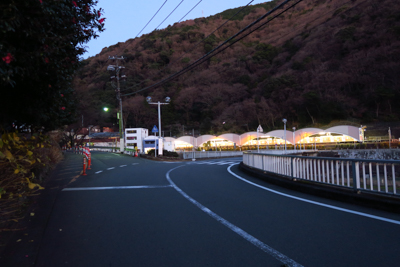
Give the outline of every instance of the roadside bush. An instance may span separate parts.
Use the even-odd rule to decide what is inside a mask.
[[[179,156],[180,155],[176,152],[171,151],[163,150],[163,156],[166,157],[174,157],[178,158]],[[148,151],[147,154],[154,157],[155,153],[155,151],[156,150],[152,149]]]
[[[4,133],[0,139],[0,226],[4,226],[4,223],[11,221],[18,221],[18,217],[21,213],[26,202],[29,197],[37,193],[37,191],[44,188],[40,185],[46,173],[57,163],[62,159],[61,151],[57,143],[46,136],[40,134],[27,138],[22,135],[15,133]],[[5,230],[0,227],[0,231]]]

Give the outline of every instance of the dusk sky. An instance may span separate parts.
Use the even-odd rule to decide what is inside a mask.
[[[106,30],[100,34],[98,38],[92,40],[86,44],[88,52],[84,54],[83,58],[91,57],[101,52],[104,47],[108,47],[119,42],[123,42],[136,37],[143,28],[155,14],[164,3],[164,5],[154,18],[140,34],[138,37],[144,34],[150,33],[160,25],[159,29],[163,29],[177,22],[198,3],[197,7],[192,10],[182,21],[203,17],[207,17],[221,12],[225,10],[247,5],[252,0],[201,0],[167,0],[144,0],[140,1],[122,0],[99,0],[97,7],[104,8],[105,26]],[[254,0],[251,5],[267,2],[266,0]],[[159,24],[176,8],[176,9],[164,23]],[[176,7],[181,3],[177,9]]]

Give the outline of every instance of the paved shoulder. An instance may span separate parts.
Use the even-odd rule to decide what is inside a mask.
[[[39,195],[32,198],[29,203],[31,204],[24,218],[19,221],[17,228],[22,230],[12,233],[7,244],[0,255],[1,266],[7,267],[20,266],[18,267],[33,266],[41,244],[41,240],[58,194],[61,190],[74,180],[78,178],[82,170],[83,160],[81,155],[66,153],[63,161],[57,165],[55,169],[50,174],[44,184],[45,189],[41,191]]]

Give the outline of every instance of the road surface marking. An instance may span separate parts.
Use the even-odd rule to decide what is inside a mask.
[[[105,187],[85,187],[69,188],[65,188],[61,191],[85,191],[102,190],[106,190],[133,189],[145,189],[162,188],[166,188],[173,187],[170,185],[158,185],[154,186],[123,186]]]
[[[128,165],[122,165],[119,167],[126,167]]]
[[[138,163],[134,163],[131,165],[136,165],[140,163]]]
[[[111,170],[115,168],[116,167],[110,167],[112,168],[107,168],[107,170]]]
[[[296,262],[285,255],[274,249],[246,232],[218,215],[207,208],[188,195],[175,184],[171,179],[169,175],[172,171],[185,165],[181,165],[172,169],[167,172],[166,178],[174,189],[180,193],[184,197],[199,208],[204,212],[240,236],[260,249],[265,252],[272,256],[276,259],[289,266],[298,267],[302,267],[302,265]]]
[[[97,174],[102,172],[104,171],[99,171],[95,172],[95,174]]]
[[[374,219],[399,225],[400,225],[400,221],[398,221],[390,219],[365,213],[338,207],[318,202],[298,197],[286,194],[266,187],[257,184],[249,181],[231,171],[231,167],[238,164],[232,164],[227,168],[228,172],[237,178],[245,182],[260,188],[276,194],[297,200],[324,207],[357,215]]]

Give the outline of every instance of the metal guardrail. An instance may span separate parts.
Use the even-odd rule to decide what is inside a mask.
[[[207,158],[226,157],[230,157],[241,156],[243,155],[243,151],[196,151],[192,152],[182,152],[183,158],[184,159],[191,159],[195,158],[196,159],[203,158]]]
[[[400,160],[377,160],[319,157],[293,156],[289,155],[276,155],[257,153],[243,153],[243,164],[267,172],[273,173],[295,179],[301,179],[311,181],[317,183],[329,184],[342,187],[352,188],[356,190],[364,190],[396,195],[400,194]]]

